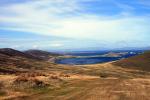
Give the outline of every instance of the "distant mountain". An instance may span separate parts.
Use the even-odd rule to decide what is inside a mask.
[[[150,71],[150,51],[148,51],[144,53],[139,55],[124,59],[114,62],[113,64],[119,66],[126,68],[130,68],[133,69],[131,68],[145,71]]]
[[[101,56],[106,57],[121,57],[128,54],[128,52],[111,52],[107,53]]]
[[[1,49],[0,50],[0,54],[6,55],[12,57],[16,56],[23,57],[31,59],[41,60],[39,58],[26,53],[16,50],[9,48],[3,48]]]
[[[37,57],[41,59],[46,60],[50,59],[52,57],[61,56],[61,54],[58,54],[45,51],[39,50],[29,50],[24,52],[25,53],[31,55],[35,57]]]

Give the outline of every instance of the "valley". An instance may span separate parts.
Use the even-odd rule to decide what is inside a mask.
[[[150,100],[150,0],[0,0],[0,100]]]
[[[33,55],[22,52],[16,50],[8,49],[3,49],[2,52],[0,51],[0,88],[0,100],[63,100],[120,100],[149,100],[150,94],[149,96],[150,88],[150,73],[147,69],[149,68],[148,64],[150,52],[146,52],[142,54],[117,61],[108,62],[104,63],[93,64],[79,65],[71,65],[57,64],[48,60],[54,57],[63,56],[61,55],[54,55],[46,54],[47,57],[41,56],[43,53],[37,56],[37,54],[33,56]],[[138,62],[140,66],[133,66],[137,63],[133,60],[139,60]]]

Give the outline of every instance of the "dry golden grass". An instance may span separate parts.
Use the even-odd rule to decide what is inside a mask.
[[[28,72],[26,73],[19,73],[18,75],[21,77],[30,77],[43,76],[47,76],[46,73],[40,72]]]
[[[0,76],[0,100],[149,100],[150,96],[150,83],[149,60],[149,53],[147,53],[138,57],[133,57],[130,61],[126,60],[123,60],[119,63],[125,62],[125,66],[118,64],[114,64],[114,62],[99,64],[70,66],[68,65],[62,65],[33,59],[25,58],[21,56],[11,56],[0,54],[0,74],[4,74]]]
[[[26,84],[28,88],[33,87],[42,87],[50,85],[49,84],[43,81],[36,78],[32,78],[22,77],[18,77],[14,82],[14,83],[16,86],[20,85]],[[24,89],[25,88],[27,87],[24,85]]]
[[[124,59],[114,62],[113,64],[124,68],[132,69],[136,69],[145,71],[149,72],[150,70],[150,65],[149,67],[150,63],[150,51],[148,51],[144,53],[140,55],[139,55]]]
[[[0,96],[6,95],[6,90],[4,88],[4,83],[2,82],[0,82]]]
[[[70,77],[70,75],[68,74],[59,73],[61,74],[58,76],[63,77]]]
[[[9,74],[11,75],[1,75],[0,80],[5,82],[5,84],[4,85],[8,87],[3,89],[6,93],[5,95],[1,96],[0,97],[6,98],[10,97],[9,98],[8,100],[148,100],[150,97],[149,93],[150,91],[150,73],[139,70],[124,68],[117,66],[115,66],[110,63],[103,63],[105,64],[85,65],[81,66],[81,65],[76,66],[60,65],[55,65],[51,64],[47,67],[44,68],[40,70],[37,70],[29,71],[25,73],[19,73],[15,75]]]
[[[148,79],[89,79],[81,80],[77,79],[79,80],[72,80],[62,85],[61,88],[56,88],[51,90],[45,89],[43,90],[46,92],[39,94],[35,94],[27,96],[23,98],[19,97],[14,99],[15,100],[19,99],[20,100],[149,100],[150,94],[149,95],[150,89],[150,80]]]

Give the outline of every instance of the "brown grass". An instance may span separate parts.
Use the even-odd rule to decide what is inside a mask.
[[[150,52],[145,52],[145,53],[140,55],[128,58],[117,61],[112,64],[125,68],[136,69],[149,72],[150,70]]]
[[[100,78],[106,78],[110,76],[105,72],[100,72]]]
[[[43,76],[48,76],[44,73],[40,72],[28,72],[26,73],[19,73],[18,75],[22,77],[30,77]]]
[[[149,100],[150,96],[150,75],[149,70],[145,71],[147,69],[144,68],[149,68],[149,56],[137,60],[133,57],[130,63],[125,66],[117,66],[113,63],[108,63],[100,64],[71,66],[67,65],[59,65],[47,62],[15,57],[16,58],[2,59],[0,64],[0,72],[3,72],[5,75],[1,75],[0,80],[5,83],[0,83],[0,99],[2,95],[8,97],[11,95],[16,98],[11,98],[8,100],[66,100]],[[140,63],[143,61],[147,61],[142,63],[143,68],[146,69],[143,71],[140,67]],[[21,94],[26,94],[26,97],[19,97],[23,95]],[[2,65],[10,65],[12,66],[1,66]],[[15,71],[12,73],[9,71]],[[132,66],[127,66],[130,64]],[[138,61],[136,65],[136,61]],[[134,65],[135,68],[132,67]],[[9,62],[6,61],[9,60]]]
[[[51,79],[59,79],[59,77],[55,75],[50,76]]]
[[[15,79],[14,84],[18,86],[19,84],[20,86],[24,84],[24,88],[26,84],[28,88],[29,87],[39,87],[48,86],[48,83],[44,82],[46,81],[40,80],[37,78],[35,77],[39,76],[43,76],[43,74],[35,74],[31,73],[33,74],[29,73],[25,73],[27,74],[22,74]]]
[[[70,77],[70,75],[68,74],[59,73],[61,74],[58,76],[63,77]]]
[[[4,83],[2,82],[0,82],[0,96],[6,95],[7,93],[4,87]]]

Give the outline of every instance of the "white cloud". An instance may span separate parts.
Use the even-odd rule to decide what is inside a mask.
[[[36,49],[40,46],[36,45],[33,45],[32,48],[34,49]]]
[[[52,47],[60,47],[64,45],[60,43],[59,43],[54,43],[49,45]]]
[[[13,30],[18,31],[31,32],[37,34],[45,35],[50,36],[55,36],[71,38],[78,39],[89,39],[102,40],[100,41],[107,40],[117,41],[122,40],[138,40],[145,36],[141,33],[148,33],[150,24],[147,22],[150,18],[142,17],[122,17],[112,18],[114,17],[107,18],[107,16],[100,16],[83,14],[80,12],[84,8],[78,5],[79,1],[80,0],[72,0],[68,2],[68,0],[38,0],[40,1],[28,2],[21,4],[16,4],[6,7],[0,7],[0,9],[7,13],[12,15],[7,16],[9,15],[0,14],[0,23],[4,23],[6,25],[1,26],[0,29]],[[59,44],[53,44],[53,46],[62,46]]]

